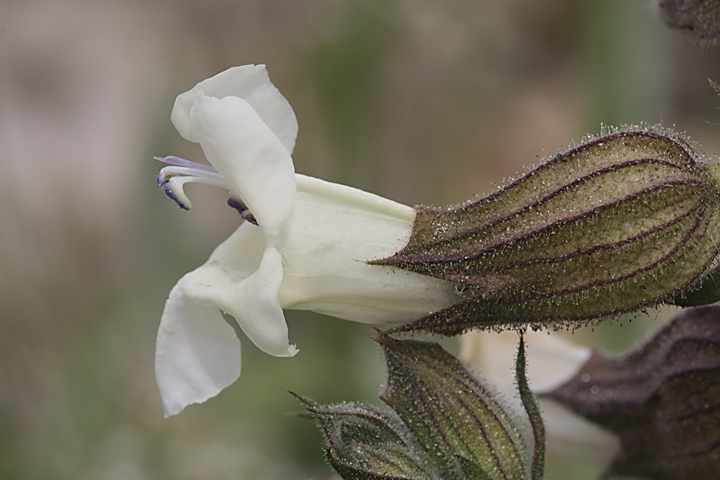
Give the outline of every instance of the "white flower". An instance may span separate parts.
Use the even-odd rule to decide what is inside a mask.
[[[366,261],[391,256],[408,242],[415,215],[414,209],[359,190],[295,174],[291,157],[298,125],[290,105],[269,80],[264,66],[249,65],[230,69],[196,85],[193,89],[177,97],[172,114],[172,122],[184,138],[199,143],[212,167],[173,157],[159,159],[172,165],[161,170],[158,181],[182,208],[191,208],[182,186],[192,181],[220,186],[230,190],[230,203],[247,221],[213,252],[206,264],[184,276],[171,291],[161,319],[156,348],[156,377],[167,416],[179,413],[185,406],[210,399],[238,378],[241,367],[240,343],[233,329],[223,318],[221,311],[233,316],[245,334],[262,350],[274,356],[294,356],[298,350],[288,342],[288,331],[282,309],[311,310],[358,322],[375,323],[407,322],[453,304],[460,299],[451,283],[397,269],[368,265]]]
[[[540,397],[538,402],[546,428],[546,448],[549,453],[608,466],[620,450],[620,439],[609,431],[577,414],[553,399]],[[537,393],[549,392],[569,381],[590,357],[591,349],[572,343],[556,332],[528,330],[525,335],[528,380],[531,388]],[[514,369],[518,338],[517,333],[512,331],[500,332],[473,331],[464,335],[461,340],[461,358],[506,397],[514,399],[519,407],[519,400],[515,398]]]

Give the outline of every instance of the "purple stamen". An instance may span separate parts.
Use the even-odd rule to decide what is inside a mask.
[[[249,210],[245,204],[239,199],[235,197],[230,197],[227,201],[228,205],[238,211],[238,212],[243,219],[257,226],[258,225],[257,221],[254,216]]]
[[[164,157],[154,157],[154,159],[167,164],[196,169],[214,173],[218,173],[216,169],[210,165],[202,164],[194,162],[175,156],[168,156]]]
[[[222,176],[216,172],[211,172],[188,167],[176,166],[169,166],[161,169],[157,178],[158,184],[163,185],[166,183],[172,178],[180,176],[191,179],[190,181],[196,181],[202,183],[207,183],[218,186],[222,188],[229,188],[229,186]]]
[[[157,160],[170,165],[161,169],[156,179],[159,185],[163,187],[166,195],[177,203],[183,209],[188,211],[191,207],[191,202],[184,192],[184,184],[194,182],[207,184],[230,190],[230,184],[211,166],[197,163],[175,156],[168,156],[166,157],[153,157]]]

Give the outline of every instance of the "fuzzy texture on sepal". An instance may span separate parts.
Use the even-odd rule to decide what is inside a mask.
[[[437,344],[408,340],[379,335],[376,339],[384,349],[389,375],[387,387],[381,398],[393,411],[357,403],[345,403],[337,405],[322,405],[296,394],[324,434],[327,442],[326,458],[344,480],[365,479],[501,480],[540,479],[543,471],[534,468],[532,455],[515,417],[486,386],[453,356]],[[524,360],[520,354],[516,375],[524,374]],[[528,386],[524,377],[519,383]]]
[[[516,379],[520,398],[529,419],[533,433],[533,457],[531,467],[531,476],[532,480],[544,478],[545,446],[545,427],[536,401],[528,382],[526,371],[527,364],[526,357],[524,336],[521,332],[520,336],[516,359]]]
[[[380,409],[371,405],[356,403],[346,403],[335,405],[322,405],[309,398],[290,392],[299,399],[322,431],[327,442],[326,457],[329,464],[345,479],[390,479],[395,478],[432,479],[433,477],[428,470],[432,462],[406,426],[394,412]]]
[[[693,291],[714,265],[720,243],[720,189],[718,185],[718,164],[708,164],[687,139],[661,127],[627,127],[606,132],[559,154],[493,194],[454,208],[416,207],[417,215],[409,243],[393,256],[370,263],[393,266],[460,284],[467,299],[392,331],[428,331],[452,336],[474,328],[535,326],[601,319],[661,303],[671,296]]]
[[[613,358],[596,352],[572,379],[547,395],[592,421],[616,433],[621,441],[621,451],[611,468],[611,474],[635,475],[658,480],[682,479],[715,480],[720,470],[720,306],[708,306],[686,311],[657,333],[649,342],[625,356]]]
[[[389,376],[387,388],[380,398],[394,409],[428,450],[431,457],[439,459],[445,478],[455,478],[456,472],[465,472],[467,468],[464,463],[477,465],[492,479],[523,478],[529,455],[518,429],[511,418],[486,387],[476,380],[460,362],[437,344],[397,339],[387,336],[378,336],[377,340],[383,348],[388,366]]]
[[[720,301],[720,264],[697,280],[686,289],[676,294],[665,303],[683,307],[694,307],[712,304]]]
[[[702,45],[717,45],[720,38],[720,0],[656,0],[656,11],[658,16],[663,23],[675,32],[695,43]]]

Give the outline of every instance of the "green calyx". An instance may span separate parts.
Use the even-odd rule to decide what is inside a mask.
[[[532,426],[532,436],[524,435],[517,414],[510,409],[479,379],[470,372],[460,361],[437,344],[395,338],[381,334],[376,339],[384,351],[388,369],[387,387],[381,398],[392,410],[384,409],[361,403],[346,403],[335,405],[323,405],[296,394],[322,431],[327,442],[326,459],[344,480],[539,480],[543,477],[544,439],[542,421],[525,375],[524,343],[520,342],[516,375],[523,404]]]
[[[680,300],[698,289],[714,263],[720,243],[720,167],[705,163],[685,138],[659,127],[636,128],[611,131],[558,155],[492,195],[450,209],[416,207],[417,216],[409,244],[393,256],[370,263],[397,267],[459,284],[465,293],[457,304],[394,330],[423,330],[452,335],[474,328],[534,325],[592,320],[655,305],[675,296]]]

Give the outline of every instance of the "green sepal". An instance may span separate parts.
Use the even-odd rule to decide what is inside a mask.
[[[351,465],[345,460],[339,457],[331,448],[326,451],[326,459],[336,472],[340,475],[343,480],[397,480],[420,479],[424,479],[429,477],[412,477],[404,476],[400,477],[380,474],[378,474],[360,467]]]
[[[429,460],[408,429],[394,412],[379,409],[370,405],[358,403],[346,403],[335,405],[323,405],[303,396],[290,392],[300,400],[324,433],[328,446],[326,453],[327,461],[346,479],[433,479],[426,471]]]
[[[545,442],[545,429],[538,405],[528,383],[526,372],[526,357],[525,350],[524,335],[520,332],[520,336],[516,361],[516,380],[521,401],[529,419],[533,433],[533,457],[531,469],[531,480],[540,480],[544,478]]]
[[[523,440],[517,427],[506,411],[495,399],[489,390],[472,375],[457,359],[435,343],[401,340],[388,336],[378,336],[377,340],[383,348],[388,366],[389,378],[387,387],[381,398],[397,412],[432,458],[440,460],[439,467],[444,478],[463,478],[459,474],[465,470],[458,459],[475,464],[491,479],[523,478],[528,456]]]
[[[572,323],[607,318],[661,304],[677,296],[689,295],[716,262],[720,240],[720,165],[707,162],[685,137],[662,127],[624,127],[591,138],[544,163],[493,194],[453,208],[416,207],[416,219],[408,244],[392,256],[369,263],[400,268],[458,284],[459,300],[453,305],[390,331],[425,331],[452,336],[472,329]]]
[[[464,478],[476,480],[491,480],[491,477],[484,471],[480,465],[462,456],[458,456],[456,459],[460,466]]]
[[[393,411],[358,403],[345,403],[337,405],[322,405],[296,394],[323,432],[327,441],[326,457],[331,466],[346,480],[379,480],[402,479],[433,480],[523,480],[536,477],[538,458],[533,459],[514,417],[498,401],[493,393],[451,354],[433,343],[397,339],[380,333],[375,339],[383,347],[388,367],[388,383],[382,398]],[[536,455],[542,441],[541,437],[536,437]],[[519,367],[517,373],[524,376],[524,370]]]
[[[673,296],[667,303],[683,307],[694,307],[712,304],[720,301],[720,265],[719,265],[702,277],[689,287]]]

